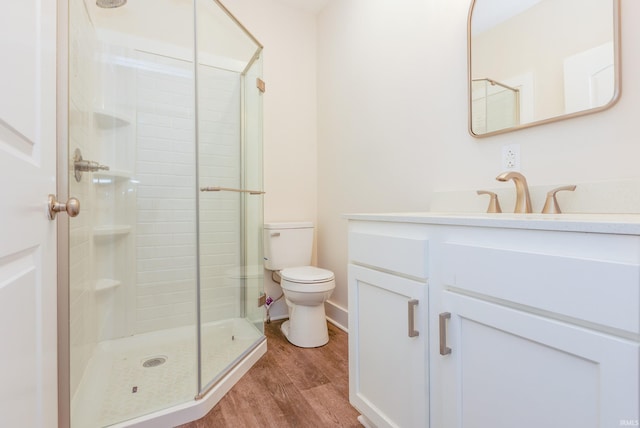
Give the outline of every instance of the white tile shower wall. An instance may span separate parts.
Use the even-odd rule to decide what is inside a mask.
[[[136,177],[139,181],[137,201],[136,250],[137,265],[136,332],[141,333],[195,323],[196,273],[196,204],[194,101],[192,66],[186,62],[139,52],[139,59],[153,65],[146,70],[139,70],[137,80],[137,132]],[[239,174],[239,128],[240,120],[238,75],[203,67],[200,71],[200,140],[199,160],[201,171],[201,185],[237,186]],[[238,205],[225,194],[203,193],[201,197],[201,264],[203,321],[224,318],[237,314],[238,303],[226,280],[229,271],[236,263],[238,251]]]
[[[201,296],[202,322],[210,322],[239,316],[242,280],[239,269],[240,259],[240,230],[241,226],[240,207],[242,194],[230,192],[201,192],[200,205],[201,273]],[[240,74],[206,66],[199,68],[199,133],[200,145],[199,156],[200,182],[202,186],[217,186],[239,188],[243,185],[240,179],[240,107]]]
[[[138,68],[136,80],[137,112],[137,139],[135,176],[138,182],[136,235],[136,306],[135,333],[142,333],[195,323],[196,263],[195,170],[193,166],[195,155],[194,138],[193,80],[190,63],[152,54],[137,52],[137,59],[148,66]]]

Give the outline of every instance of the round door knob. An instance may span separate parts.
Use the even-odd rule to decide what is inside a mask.
[[[78,199],[72,197],[68,199],[66,203],[61,203],[56,200],[56,195],[50,194],[48,198],[48,216],[50,220],[54,220],[57,213],[61,212],[65,212],[71,217],[75,217],[79,214],[80,210],[80,203]]]

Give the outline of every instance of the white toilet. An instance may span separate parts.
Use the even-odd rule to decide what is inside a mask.
[[[329,340],[325,314],[324,303],[331,295],[335,287],[335,278],[332,271],[310,266],[312,255],[313,233],[313,224],[309,222],[269,223],[264,225],[264,252],[265,268],[272,271],[278,271],[281,278],[281,285],[289,312],[289,320],[282,324],[281,329],[288,341],[297,346],[306,348],[324,346]]]

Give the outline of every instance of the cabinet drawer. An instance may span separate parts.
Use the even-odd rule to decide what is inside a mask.
[[[381,269],[417,278],[426,279],[428,275],[427,261],[428,253],[428,239],[412,238],[378,234],[351,232],[349,236],[349,260],[354,263],[377,267]]]
[[[640,333],[640,265],[566,256],[542,254],[451,243],[444,243],[443,247],[442,272],[444,285],[529,306],[573,318],[634,333]]]

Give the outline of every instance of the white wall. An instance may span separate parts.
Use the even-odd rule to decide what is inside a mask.
[[[346,222],[340,215],[347,212],[377,212],[429,210],[432,191],[460,190],[501,187],[493,178],[501,171],[501,146],[515,143],[520,145],[522,170],[531,184],[562,184],[640,178],[640,148],[635,125],[640,107],[640,28],[635,24],[640,18],[640,1],[622,0],[622,97],[614,107],[604,112],[483,139],[475,139],[467,133],[466,28],[469,0],[341,0],[333,2],[318,17],[318,173],[319,264],[333,270],[337,276],[337,288],[332,298],[339,305],[347,307],[346,258],[347,247]]]
[[[522,170],[532,185],[577,183],[640,178],[640,144],[634,136],[633,124],[640,106],[633,95],[640,94],[640,82],[633,77],[640,75],[640,29],[633,23],[640,18],[640,4],[634,0],[622,0],[623,78],[621,99],[613,108],[604,112],[484,139],[471,138],[467,130],[467,100],[466,29],[469,0],[336,0],[318,15],[317,22],[310,14],[285,7],[275,0],[227,0],[223,2],[265,46],[264,75],[268,85],[265,97],[265,221],[317,219],[317,264],[335,271],[338,286],[331,299],[336,306],[347,308],[347,225],[341,214],[351,212],[379,212],[429,210],[434,191],[452,191],[509,186],[493,180],[501,170],[501,146],[516,143],[520,145]],[[317,75],[317,92],[313,85]]]
[[[318,156],[319,182],[319,264],[335,271],[337,287],[330,300],[340,306],[347,308],[347,258],[346,221],[340,215],[350,212],[425,210],[429,208],[429,197],[434,181],[434,161],[441,151],[431,128],[446,127],[457,119],[449,112],[459,95],[453,90],[436,104],[433,94],[446,84],[438,79],[457,77],[449,70],[442,76],[435,76],[435,68],[447,62],[447,58],[464,60],[464,51],[447,50],[438,57],[429,55],[429,4],[422,0],[394,2],[375,0],[349,0],[332,3],[320,16],[318,44],[319,144]],[[464,68],[459,73],[461,90],[465,91]],[[461,116],[460,125],[463,137],[465,130],[465,116]],[[451,39],[447,34],[440,34],[437,39]],[[464,16],[459,24],[466,29]]]
[[[312,14],[281,3],[276,0],[223,0],[224,4],[238,19],[265,47],[263,57],[263,76],[266,83],[266,91],[263,98],[264,124],[264,154],[265,222],[310,220],[317,224],[317,171],[316,72],[316,17]],[[280,294],[280,288],[266,275],[265,280],[265,292],[275,298]],[[286,308],[282,299],[272,307],[271,312],[276,318],[286,313]]]
[[[282,4],[275,0],[224,0],[224,4],[239,20],[264,46],[264,79],[266,83],[266,92],[264,98],[264,144],[265,166],[265,221],[316,220],[317,150],[316,101],[316,24],[314,15]]]

